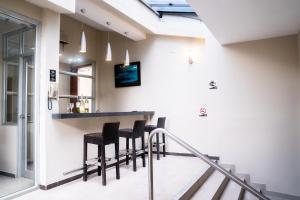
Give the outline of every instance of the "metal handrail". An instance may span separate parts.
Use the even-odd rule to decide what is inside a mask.
[[[221,173],[239,185],[243,188],[262,200],[271,200],[265,196],[261,193],[259,192],[251,186],[244,182],[240,179],[234,175],[229,172],[225,169],[209,159],[208,157],[204,155],[194,148],[173,134],[166,130],[161,128],[157,128],[151,132],[148,141],[148,160],[149,164],[148,169],[149,193],[149,200],[153,200],[154,199],[153,180],[153,145],[152,140],[154,136],[155,135],[161,133],[165,134],[165,135],[196,156]]]

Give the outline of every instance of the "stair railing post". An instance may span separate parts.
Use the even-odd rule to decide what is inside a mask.
[[[149,200],[154,200],[154,196],[153,181],[153,145],[152,141],[153,137],[156,133],[156,131],[152,131],[148,139],[148,164],[149,162],[148,167],[148,174],[149,190]]]

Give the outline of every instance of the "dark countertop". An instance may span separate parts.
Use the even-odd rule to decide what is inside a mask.
[[[130,112],[104,112],[86,113],[60,113],[52,114],[52,119],[65,119],[84,118],[90,118],[101,117],[120,116],[125,116],[144,115],[148,115],[153,116],[155,112],[153,111],[132,111]]]

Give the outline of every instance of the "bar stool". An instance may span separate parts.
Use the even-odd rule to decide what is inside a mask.
[[[161,144],[159,141],[160,137],[159,139],[159,134],[156,134],[156,143],[153,144],[156,146],[157,154],[157,160],[161,159],[160,158],[160,146],[162,143],[163,148],[163,154],[164,158],[166,156],[165,139],[165,134],[162,134],[162,142]],[[149,132],[149,135],[154,129],[159,128],[165,128],[165,125],[166,117],[159,117],[157,123],[157,125],[146,125],[145,128],[145,132]]]
[[[142,146],[142,151],[141,155],[143,163],[143,167],[147,166],[146,165],[145,158],[145,147],[144,132],[146,120],[136,120],[134,123],[133,129],[120,129],[119,132],[119,137],[123,137],[126,138],[126,152],[127,150],[126,157],[126,165],[130,164],[129,163],[129,157],[128,152],[129,154],[129,139],[132,139],[132,153],[133,167],[133,171],[136,171],[137,167],[136,166],[136,157],[140,155],[137,155],[136,144],[136,138],[141,138]]]
[[[115,162],[116,170],[116,178],[120,180],[119,158],[119,128],[120,122],[116,122],[112,123],[104,123],[102,133],[97,132],[97,133],[84,134],[84,146],[83,167],[83,181],[87,181],[87,145],[88,143],[98,145],[98,162],[101,162],[101,166],[98,165],[98,176],[100,176],[102,170],[102,185],[106,185],[106,169],[105,150],[105,146],[107,145],[114,144],[115,146],[115,152],[116,164]]]

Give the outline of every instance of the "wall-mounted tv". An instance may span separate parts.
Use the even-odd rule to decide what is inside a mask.
[[[141,84],[140,66],[140,62],[131,62],[129,66],[124,66],[124,64],[119,64],[115,65],[114,69],[115,77],[115,87],[117,88],[121,87],[136,86],[140,86]]]

